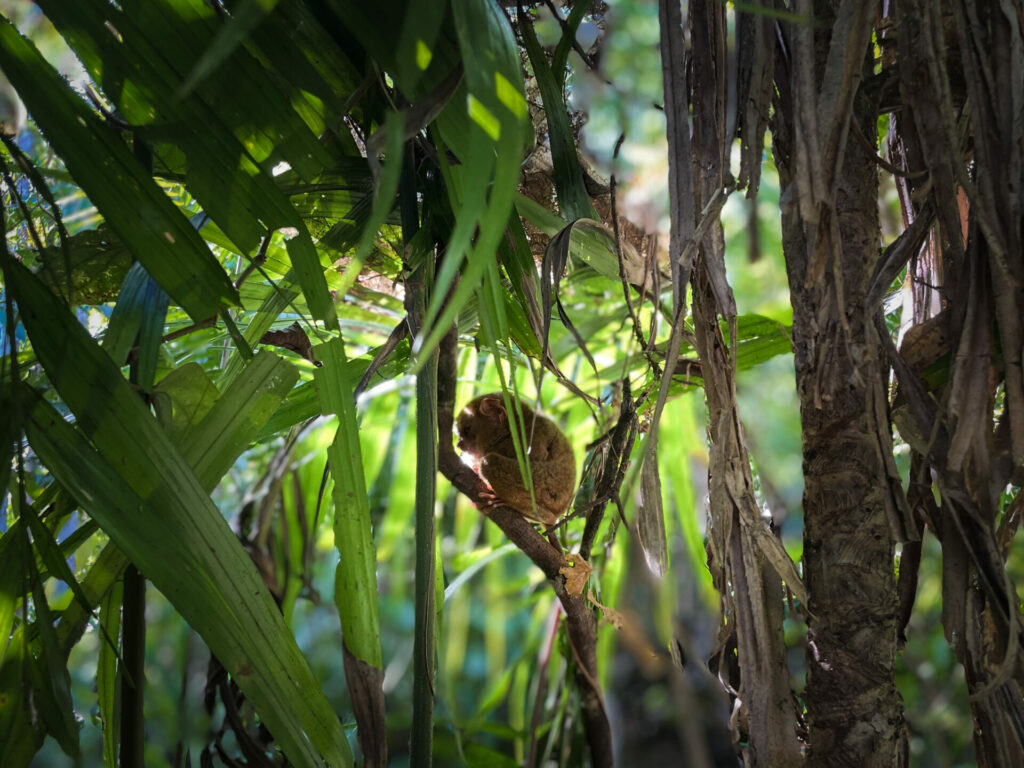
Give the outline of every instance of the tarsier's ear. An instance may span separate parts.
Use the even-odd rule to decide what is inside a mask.
[[[506,420],[505,409],[502,400],[499,396],[486,396],[480,400],[479,409],[480,413],[485,416],[498,419],[503,422]]]

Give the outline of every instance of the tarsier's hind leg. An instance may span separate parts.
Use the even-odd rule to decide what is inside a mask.
[[[534,482],[536,505],[535,507],[529,490],[524,484],[518,460],[489,452],[481,463],[481,473],[491,486],[499,499],[527,516],[549,525],[556,521],[557,515],[551,501],[559,495],[539,481],[547,474],[544,462],[531,462],[531,474]]]

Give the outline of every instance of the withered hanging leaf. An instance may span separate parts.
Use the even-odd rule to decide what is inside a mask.
[[[269,331],[260,338],[260,343],[269,344],[292,351],[318,366],[322,365],[321,361],[316,360],[309,337],[297,321],[286,328],[278,331]]]
[[[606,606],[596,600],[592,591],[588,593],[588,598],[591,603],[599,609],[604,619],[617,630],[622,630],[626,622],[625,616],[620,612]]]
[[[913,371],[922,377],[930,391],[947,382],[949,377],[951,342],[948,335],[949,319],[948,309],[933,317],[908,329],[898,351]]]
[[[551,315],[552,307],[556,307],[563,324],[575,339],[579,348],[596,372],[597,366],[582,337],[565,312],[559,297],[559,287],[569,262],[571,240],[574,229],[578,227],[585,230],[591,227],[604,234],[603,224],[590,219],[579,219],[565,227],[551,239],[543,255],[541,269],[541,296],[543,325],[540,337],[543,345],[544,357],[548,356]]]
[[[668,564],[667,541],[663,511],[660,477],[657,464],[657,453],[653,452],[645,455],[641,473],[641,504],[637,514],[637,532],[642,548],[647,566],[654,575],[660,578],[666,573]]]
[[[559,569],[559,573],[565,577],[566,581],[566,590],[572,595],[576,597],[580,596],[593,569],[585,559],[578,554],[567,556],[565,564]]]
[[[366,757],[366,766],[385,766],[387,759],[386,718],[384,708],[384,699],[382,690],[384,673],[382,669],[358,658],[350,651],[347,641],[343,639],[342,645],[343,657],[343,665],[353,710],[358,724],[358,736],[360,745]]]

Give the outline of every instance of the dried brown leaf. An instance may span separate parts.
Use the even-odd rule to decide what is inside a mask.
[[[588,592],[588,600],[601,611],[603,618],[617,630],[622,630],[626,620],[623,614],[602,604],[595,599],[593,592]]]
[[[273,345],[294,352],[319,367],[321,363],[316,359],[308,336],[297,321],[283,330],[266,332],[260,339],[260,343]]]
[[[667,569],[667,541],[662,502],[660,478],[657,463],[657,451],[646,453],[641,473],[641,504],[637,516],[637,535],[643,550],[647,566],[656,577],[663,577]]]
[[[578,554],[566,556],[566,564],[559,569],[559,573],[565,577],[566,581],[566,589],[569,594],[575,597],[581,596],[589,576],[593,569],[585,559]]]

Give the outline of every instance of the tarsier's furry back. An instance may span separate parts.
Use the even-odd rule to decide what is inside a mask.
[[[518,433],[526,436],[531,477],[533,485],[533,499],[523,478],[515,451],[512,430],[516,423],[516,416],[507,412],[501,392],[482,395],[470,401],[457,416],[456,425],[459,435],[458,448],[478,461],[477,472],[490,484],[495,496],[491,503],[511,506],[528,518],[551,526],[569,507],[575,489],[575,457],[568,439],[553,421],[536,413],[527,405],[518,401],[524,429]]]

